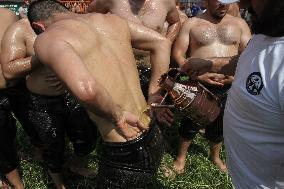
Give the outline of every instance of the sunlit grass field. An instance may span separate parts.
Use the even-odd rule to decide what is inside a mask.
[[[209,161],[208,156],[209,148],[205,139],[198,134],[189,150],[186,163],[186,172],[183,174],[178,176],[173,180],[165,178],[159,169],[157,181],[155,184],[155,189],[233,189],[230,178],[227,174],[222,173]],[[46,171],[42,167],[41,165],[32,159],[32,148],[27,137],[19,125],[18,126],[17,140],[19,145],[19,150],[23,155],[21,162],[21,173],[24,184],[27,189],[53,189],[55,188],[51,180]],[[164,156],[161,166],[166,165],[170,166],[177,152],[178,143],[178,137],[176,129],[177,123],[174,127],[166,129],[164,133],[168,141],[167,151]],[[95,178],[91,179],[87,179],[81,178],[65,170],[64,177],[69,189],[95,189]],[[90,154],[88,167],[96,171],[97,169],[97,161],[99,152],[100,141],[97,142],[97,150],[95,150]],[[66,159],[72,155],[72,150],[69,144],[66,151]],[[224,149],[222,152],[222,157],[224,160]]]

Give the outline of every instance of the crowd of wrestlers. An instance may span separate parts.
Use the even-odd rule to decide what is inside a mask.
[[[173,67],[191,76],[205,64],[202,60],[210,59],[228,63],[241,54],[245,49],[251,37],[251,29],[248,24],[240,15],[241,2],[218,0],[206,0],[206,12],[189,19],[179,8],[174,0],[94,0],[87,9],[88,14],[76,14],[56,0],[35,0],[29,3],[27,18],[19,18],[8,9],[0,8],[1,75],[0,80],[0,172],[3,176],[3,180],[15,189],[25,189],[18,172],[19,161],[15,140],[17,119],[29,138],[34,150],[34,158],[43,164],[57,189],[67,188],[62,176],[62,170],[65,162],[64,153],[66,146],[66,135],[75,150],[68,168],[71,172],[87,177],[94,175],[93,171],[86,168],[86,158],[96,147],[98,137],[102,138],[98,171],[95,177],[96,181],[94,188],[151,188],[165,150],[165,139],[160,129],[172,125],[174,120],[174,111],[166,106],[151,107],[151,104],[160,104],[165,100],[163,96],[164,92],[157,83],[161,76]],[[218,71],[199,72],[194,78],[221,99],[222,112],[215,121],[204,127],[205,136],[210,146],[210,160],[223,172],[227,172],[227,167],[220,157],[223,138],[223,113],[228,91],[234,79],[235,67],[225,73]],[[184,115],[181,120],[179,129],[180,145],[172,166],[161,167],[165,177],[171,177],[185,172],[185,165],[188,149],[197,133],[201,132],[194,122]]]

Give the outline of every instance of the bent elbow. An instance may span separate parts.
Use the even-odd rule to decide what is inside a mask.
[[[76,93],[74,94],[76,95],[78,100],[85,104],[90,105],[91,105],[93,101],[94,102],[95,97],[96,99],[96,93],[94,89],[91,84],[85,83],[87,84],[83,84],[79,87],[79,91]]]
[[[26,75],[26,74],[22,69],[22,68],[17,66],[19,65],[13,61],[15,60],[8,61],[4,61],[3,59],[2,64],[2,72],[5,79],[8,80],[16,79],[21,77],[25,77]]]

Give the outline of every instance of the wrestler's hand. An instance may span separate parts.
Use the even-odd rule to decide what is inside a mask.
[[[222,87],[225,85],[221,82],[225,79],[225,76],[223,74],[211,73],[206,73],[197,77],[198,81],[199,81],[204,84],[208,85],[219,86],[217,87]]]
[[[125,111],[123,111],[120,117],[118,122],[116,123],[119,134],[123,136],[126,140],[131,140],[137,138],[141,133],[147,129],[149,129],[138,119],[140,118],[132,113]]]
[[[223,80],[219,81],[225,85],[231,85],[234,79],[234,76],[231,76],[225,75],[225,78]]]
[[[215,73],[208,73],[198,76],[198,80],[202,83],[206,84],[207,85],[213,85],[219,87],[223,87],[225,85],[231,84],[234,78],[233,76],[229,76],[221,74]]]
[[[185,73],[193,79],[196,79],[197,76],[202,75],[210,71],[210,70],[212,66],[212,62],[211,61],[199,58],[188,58],[180,69],[181,71]]]
[[[170,109],[168,108],[159,108],[151,107],[151,117],[155,116],[157,119],[157,121],[168,126],[171,126],[174,120],[174,115]],[[152,94],[154,95],[149,95],[148,102],[149,105],[153,104],[151,103],[156,103],[160,104],[163,98],[160,94]]]

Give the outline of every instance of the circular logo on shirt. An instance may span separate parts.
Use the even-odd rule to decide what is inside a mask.
[[[253,95],[259,95],[261,90],[262,90],[263,86],[263,82],[260,72],[254,72],[252,73],[248,76],[246,84],[246,88],[249,93]]]

